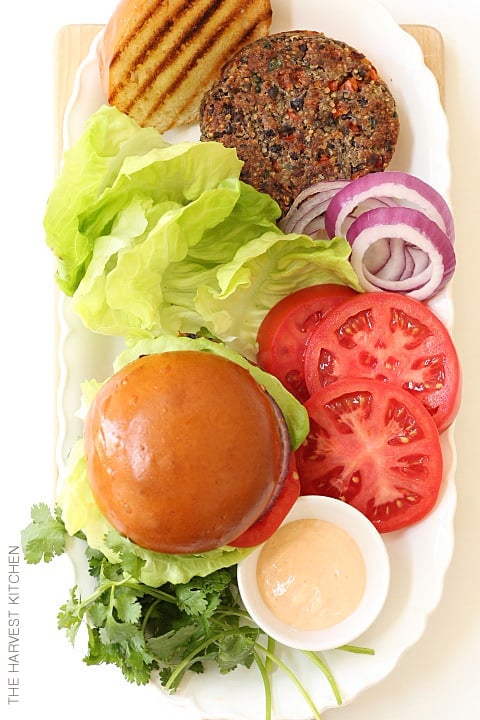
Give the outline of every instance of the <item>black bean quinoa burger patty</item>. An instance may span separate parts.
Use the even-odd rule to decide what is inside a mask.
[[[321,180],[354,178],[371,172],[384,170],[391,160],[399,134],[399,122],[394,98],[370,61],[360,52],[343,42],[326,37],[323,33],[312,31],[291,31],[271,35],[253,42],[240,51],[225,67],[221,77],[206,94],[201,102],[200,117],[201,140],[216,140],[229,147],[236,147],[239,156],[244,162],[242,179],[259,190],[272,196],[279,204],[284,215],[299,191]]]

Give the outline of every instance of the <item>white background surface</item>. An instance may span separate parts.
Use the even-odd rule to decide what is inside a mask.
[[[53,52],[56,30],[67,23],[105,23],[117,0],[28,0],[9,4],[1,11],[2,39],[0,46],[2,72],[0,118],[2,136],[1,153],[0,218],[1,278],[0,282],[1,382],[1,407],[4,427],[1,432],[2,537],[0,567],[1,582],[0,703],[8,718],[29,718],[36,714],[72,720],[111,713],[122,719],[144,715],[138,689],[118,682],[117,671],[106,669],[98,674],[85,666],[56,627],[56,610],[64,599],[71,580],[69,562],[57,561],[50,566],[21,567],[20,702],[7,706],[8,619],[7,615],[8,547],[19,544],[19,530],[28,522],[31,503],[47,498],[54,476],[54,375],[52,358],[54,350],[52,259],[43,242],[42,220],[46,198],[54,177],[53,94]],[[477,43],[480,30],[480,4],[467,0],[382,0],[397,22],[429,24],[443,33],[446,56],[446,109],[451,131],[452,201],[456,219],[458,269],[454,285],[455,319],[454,335],[464,369],[464,401],[456,425],[458,504],[455,523],[456,544],[441,603],[429,619],[425,633],[386,680],[361,695],[351,706],[324,713],[324,720],[451,720],[478,720],[480,716],[480,395],[476,378],[480,368],[479,318],[480,314],[480,90]],[[190,720],[183,712],[161,706],[157,716],[166,720]]]

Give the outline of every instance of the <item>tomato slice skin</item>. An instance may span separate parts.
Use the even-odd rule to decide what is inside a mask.
[[[257,334],[258,349],[257,361],[260,367],[279,379],[290,392],[302,402],[309,396],[305,383],[303,367],[303,358],[306,339],[324,315],[337,304],[355,296],[357,292],[350,287],[336,284],[320,284],[301,289],[290,294],[277,303],[266,315]]]
[[[325,495],[344,500],[362,512],[382,533],[396,531],[419,521],[431,511],[437,500],[442,481],[443,467],[442,453],[438,430],[430,414],[416,398],[406,391],[392,384],[366,378],[349,378],[340,380],[317,392],[305,403],[310,419],[310,432],[302,446],[296,452],[297,466],[300,479],[302,495]]]
[[[229,543],[230,546],[242,548],[253,547],[262,543],[271,537],[281,524],[299,496],[300,494],[300,481],[296,466],[295,453],[292,452],[290,456],[288,472],[283,483],[281,490],[274,502],[260,518],[237,538]]]
[[[461,373],[459,359],[451,337],[445,325],[424,303],[398,293],[380,292],[363,293],[335,307],[324,317],[309,337],[304,356],[304,369],[307,388],[311,394],[344,377],[368,377],[394,383],[417,397],[431,414],[440,432],[448,428],[458,412],[461,393]]]

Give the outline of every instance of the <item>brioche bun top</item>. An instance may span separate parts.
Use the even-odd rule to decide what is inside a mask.
[[[94,399],[85,421],[84,438],[88,477],[95,500],[103,514],[116,530],[142,547],[162,553],[200,553],[228,544],[253,524],[269,506],[278,491],[285,459],[285,445],[276,410],[270,399],[246,369],[213,353],[197,351],[174,351],[140,357],[113,375],[102,387]]]
[[[132,118],[141,126],[152,126],[163,132],[175,126],[183,126],[198,121],[200,101],[204,93],[220,75],[223,65],[244,45],[268,33],[272,15],[270,0],[226,0],[220,3],[213,3],[209,0],[198,0],[186,3],[182,0],[163,2],[156,0],[121,0],[114,10],[99,41],[97,53],[101,84],[107,101]]]

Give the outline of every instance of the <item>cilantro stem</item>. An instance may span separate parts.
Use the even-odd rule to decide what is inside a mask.
[[[116,586],[121,585],[124,583],[112,582],[106,582],[96,587],[96,590],[84,599],[78,602],[78,610],[79,614],[83,613],[83,612],[88,606],[92,604],[105,593],[113,587]]]
[[[223,636],[223,631],[211,636],[206,640],[194,647],[194,648],[177,666],[170,676],[164,687],[165,687],[166,692],[173,687],[178,676],[185,671],[192,660],[196,660],[200,652],[213,643],[214,643]]]
[[[364,654],[373,655],[375,654],[375,650],[371,648],[359,646],[351,645],[344,645],[337,648],[339,650],[345,651],[358,654]]]
[[[162,600],[176,605],[176,600],[173,596],[161,591],[131,580],[130,577],[117,581],[109,581],[98,585],[94,592],[78,603],[78,610],[81,614],[88,606],[92,604],[105,593],[109,591],[112,597],[116,588],[123,587],[127,587],[136,591],[140,595],[149,595],[156,598],[158,601]],[[109,601],[111,605],[112,600]]]
[[[275,649],[276,642],[272,637],[268,636],[267,637],[267,648],[269,652],[273,654]],[[265,664],[267,672],[270,672],[272,669],[272,663],[271,659],[268,657],[266,658],[266,662]]]
[[[251,620],[251,618],[246,611],[240,610],[241,609],[235,610],[237,609],[226,608],[222,606],[219,606],[219,610],[222,614],[222,616],[232,616],[246,619]]]
[[[118,586],[125,586],[138,592],[138,594],[149,595],[154,598],[168,602],[177,606],[177,601],[174,596],[158,589],[131,580],[128,578],[122,581],[115,583]]]
[[[336,701],[338,705],[341,705],[343,701],[342,697],[335,679],[331,671],[328,666],[319,656],[316,652],[312,651],[303,651],[304,655],[313,661],[316,666],[319,667],[325,676],[331,688],[334,695]]]
[[[267,635],[267,647],[256,641],[253,646],[265,655],[266,661],[262,662],[257,651],[254,651],[254,655],[261,674],[264,685],[266,698],[266,720],[270,720],[271,716],[271,687],[268,678],[268,674],[267,667],[273,663],[279,667],[293,682],[311,709],[316,720],[322,720],[321,716],[317,709],[313,700],[308,692],[298,678],[282,660],[275,654],[274,649],[276,644],[274,639]],[[318,665],[327,676],[332,681],[336,691],[338,693],[333,677],[324,664],[319,660]],[[247,615],[240,611],[226,611],[223,615],[232,615],[242,617]],[[227,631],[234,633],[235,629],[230,627],[226,628],[226,625],[215,618],[214,623],[229,630]]]
[[[289,677],[305,700],[312,711],[315,719],[318,720],[322,720],[321,716],[311,696],[295,674],[290,669],[276,654],[271,652],[268,648],[263,646],[259,643],[256,643],[256,647],[262,651],[265,655],[268,658],[281,669]]]
[[[265,720],[271,720],[272,714],[272,699],[271,686],[266,665],[262,660],[259,655],[257,651],[254,651],[254,655],[255,661],[260,672],[264,687],[265,699]]]
[[[274,652],[276,643],[274,639],[267,635],[267,647],[255,642],[256,647],[264,652],[266,659],[261,668],[259,664],[260,672],[265,671],[267,675],[271,670],[272,663],[277,665],[290,677],[315,713],[315,718],[321,719],[311,697],[295,675],[291,671],[278,657]],[[330,686],[336,701],[339,706],[343,701],[341,694],[333,674],[326,663],[313,651],[303,651],[306,657],[312,660],[320,669],[326,678]],[[248,614],[241,611],[226,610],[223,615],[243,617],[249,617]],[[347,645],[340,648],[347,650],[352,647],[352,652],[361,652],[365,649]],[[217,624],[222,625],[217,619]]]
[[[141,627],[141,631],[143,635],[145,635],[146,625],[147,627],[148,622],[153,611],[156,607],[161,601],[161,599],[160,598],[156,598],[149,606],[144,616]]]

